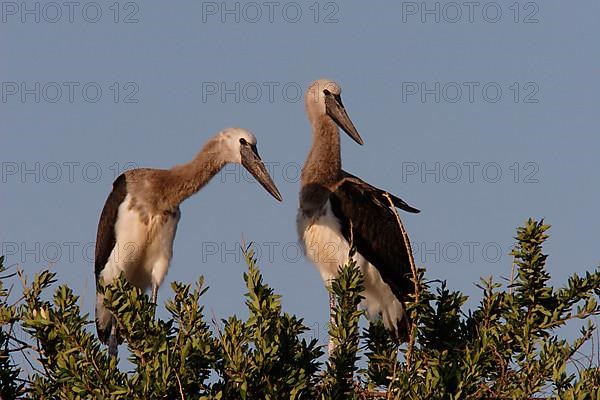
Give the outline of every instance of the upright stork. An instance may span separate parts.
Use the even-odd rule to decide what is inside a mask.
[[[312,128],[312,145],[301,174],[301,186],[297,224],[300,241],[307,256],[317,268],[323,280],[327,284],[339,275],[339,267],[347,263],[351,244],[357,249],[354,259],[360,267],[364,277],[364,304],[370,318],[380,315],[386,328],[399,340],[406,340],[409,320],[403,305],[408,295],[415,290],[410,277],[411,272],[408,251],[403,240],[402,234],[385,192],[344,171],[341,166],[339,125],[354,141],[362,145],[363,141],[348,115],[342,103],[340,86],[333,81],[322,79],[311,83],[305,96],[305,106]],[[420,212],[397,197],[389,195],[395,207],[414,213]],[[335,304],[330,296],[330,308]],[[334,348],[330,342],[330,351]]]
[[[122,271],[130,283],[142,289],[152,288],[152,302],[156,303],[158,289],[167,273],[173,253],[173,244],[180,215],[179,205],[186,199],[196,193],[229,162],[243,165],[271,195],[281,202],[282,197],[268,173],[257,151],[255,136],[248,129],[232,128],[221,131],[208,141],[192,161],[167,170],[142,168],[127,171],[117,178],[103,208],[98,225],[95,256],[95,271],[97,287],[100,282],[111,283]],[[109,353],[114,356],[117,352],[118,337],[117,326],[113,316],[103,305],[103,297],[97,290],[96,315],[96,329],[101,342],[109,345]]]

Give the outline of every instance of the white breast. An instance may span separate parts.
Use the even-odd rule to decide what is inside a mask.
[[[350,246],[342,234],[339,221],[332,212],[329,200],[325,205],[324,213],[317,217],[307,217],[300,208],[297,217],[297,225],[300,242],[307,257],[316,267],[326,285],[329,285],[331,280],[338,276],[340,266],[346,264],[349,258]],[[365,287],[363,304],[371,320],[381,314],[385,326],[389,329],[395,329],[398,321],[404,314],[404,309],[387,284],[383,280],[378,270],[361,255],[358,251],[353,258],[360,267],[363,274]]]
[[[115,226],[116,244],[102,273],[102,277],[105,282],[111,281],[123,271],[133,285],[145,289],[155,284],[159,287],[166,276],[173,253],[173,244],[180,215],[179,210],[174,215],[166,214],[149,215],[147,224],[143,223],[138,211],[130,208],[132,198],[128,194],[119,208],[117,222]]]

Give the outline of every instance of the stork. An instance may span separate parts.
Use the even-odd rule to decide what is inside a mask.
[[[258,154],[255,137],[250,131],[240,128],[230,128],[220,132],[208,141],[192,161],[166,170],[142,168],[127,171],[117,178],[103,208],[98,225],[95,254],[96,288],[100,282],[110,283],[122,272],[131,284],[142,289],[152,288],[152,302],[156,304],[157,292],[167,273],[173,253],[173,244],[180,215],[179,205],[186,199],[196,193],[228,163],[242,164],[272,196],[281,202],[282,198]],[[116,357],[118,340],[117,325],[113,315],[103,306],[104,296],[97,291],[96,308],[96,329],[101,342],[109,345],[109,354]]]
[[[315,265],[326,285],[338,276],[340,266],[347,263],[351,245],[357,249],[354,258],[364,277],[363,305],[370,319],[381,315],[385,328],[399,341],[406,341],[409,318],[403,307],[408,295],[414,291],[414,286],[410,278],[411,271],[408,252],[395,216],[395,211],[390,206],[386,192],[371,185],[342,169],[341,163],[339,126],[355,141],[362,146],[363,141],[343,106],[340,85],[330,80],[322,79],[311,83],[305,96],[306,111],[312,127],[312,146],[302,170],[297,225],[300,242],[308,259]],[[413,213],[420,212],[396,196],[388,195],[395,207]],[[330,292],[330,312],[335,303]],[[334,349],[330,340],[329,351]]]

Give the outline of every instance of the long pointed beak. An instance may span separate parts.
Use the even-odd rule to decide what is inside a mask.
[[[266,168],[257,151],[256,146],[242,146],[241,153],[242,164],[255,178],[273,197],[282,202],[282,197]]]
[[[340,95],[336,95],[330,94],[325,96],[326,112],[354,141],[363,146],[364,142],[348,115],[342,103]]]

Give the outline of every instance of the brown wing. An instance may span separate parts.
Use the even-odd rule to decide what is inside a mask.
[[[394,214],[383,191],[350,174],[344,172],[343,183],[329,196],[333,212],[340,221],[344,237],[356,247],[357,251],[369,261],[379,272],[382,278],[390,287],[397,298],[401,301],[405,301],[408,294],[413,292],[414,287],[411,281],[411,272],[408,252]],[[410,206],[398,197],[390,195],[395,206],[411,213],[420,211]]]
[[[341,171],[344,177],[344,181],[352,182],[355,184],[364,188],[364,190],[368,191],[380,201],[389,206],[389,202],[384,195],[386,192],[371,185],[365,182],[361,179],[345,171]],[[405,201],[390,193],[388,193],[393,203],[396,207],[408,212],[413,213],[420,213],[420,210],[408,205]]]
[[[113,188],[106,201],[100,217],[97,233],[95,252],[95,267],[96,285],[98,285],[100,275],[105,266],[116,243],[116,239],[115,224],[117,219],[119,206],[124,200],[127,194],[126,178],[123,173],[113,182]],[[109,311],[105,309],[102,303],[103,297],[97,294],[96,305],[96,327],[98,336],[101,342],[107,344],[109,339],[112,327],[112,316]]]
[[[113,182],[113,188],[106,201],[102,211],[98,225],[95,252],[95,270],[96,280],[98,280],[101,272],[106,264],[111,253],[116,243],[115,223],[117,219],[119,206],[124,200],[127,194],[126,178],[123,173]]]

